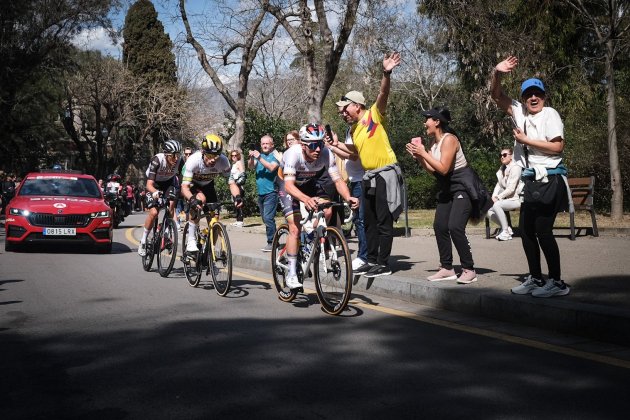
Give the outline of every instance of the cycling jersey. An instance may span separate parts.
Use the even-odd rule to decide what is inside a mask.
[[[284,181],[294,181],[297,186],[300,186],[319,177],[318,173],[323,173],[323,170],[327,170],[333,182],[339,179],[340,177],[334,156],[327,147],[322,148],[319,156],[314,162],[308,162],[305,158],[301,147],[291,147],[283,154],[283,177]]]
[[[175,165],[169,166],[164,153],[157,153],[152,159],[146,172],[147,179],[162,183],[169,180],[177,175],[177,174],[183,165],[183,159],[179,158]]]
[[[207,167],[204,161],[202,152],[198,151],[191,155],[186,162],[183,173],[183,178],[182,183],[204,186],[213,182],[215,177],[220,175],[226,178],[230,177],[231,168],[229,161],[226,156],[220,155],[215,161],[214,165]]]

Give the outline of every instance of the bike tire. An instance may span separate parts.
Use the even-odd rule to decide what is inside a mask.
[[[185,254],[189,224],[189,222],[187,222],[184,228],[183,236],[182,241],[183,246],[182,259],[181,259],[184,266],[184,272],[190,286],[193,287],[198,287],[201,277],[201,271],[197,269],[197,262],[198,258],[195,260],[188,258]]]
[[[151,229],[148,234],[145,244],[146,252],[142,259],[143,269],[147,272],[151,270],[152,265],[155,255],[155,248],[154,244],[156,240],[157,222],[157,218],[156,218]]]
[[[160,276],[167,277],[172,270],[176,258],[178,241],[178,232],[177,227],[173,219],[168,216],[164,221],[160,237],[156,242],[158,270]]]
[[[330,226],[326,228],[326,235],[323,242],[316,246],[313,264],[314,280],[316,288],[316,292],[323,310],[328,313],[333,315],[337,315],[344,311],[347,305],[351,295],[352,285],[352,272],[350,254],[347,244],[341,231],[335,227]],[[320,256],[324,250],[325,260],[321,261]]]
[[[286,241],[289,235],[289,229],[287,224],[281,224],[275,232],[272,242],[271,261],[274,284],[278,294],[279,299],[285,302],[290,302],[294,300],[297,295],[297,291],[291,289],[286,286],[285,281],[288,271],[285,267],[288,263],[286,256]]]
[[[226,296],[229,292],[232,280],[232,252],[228,234],[224,225],[217,221],[212,227],[212,237],[213,243],[210,248],[212,251],[212,256],[209,260],[208,270],[210,271],[215,288],[216,293],[221,296]]]

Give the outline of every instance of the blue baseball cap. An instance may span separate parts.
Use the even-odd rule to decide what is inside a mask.
[[[539,89],[543,92],[545,92],[545,88],[543,82],[540,80],[536,78],[531,78],[524,81],[521,86],[521,97],[523,94],[528,88],[535,87]]]

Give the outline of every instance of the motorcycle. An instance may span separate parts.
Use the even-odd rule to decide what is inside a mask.
[[[125,212],[123,200],[119,194],[107,192],[106,195],[106,201],[112,210],[113,225],[116,229],[125,218]]]

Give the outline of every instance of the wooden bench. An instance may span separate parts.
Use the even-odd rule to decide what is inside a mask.
[[[599,237],[594,206],[594,190],[595,176],[590,177],[578,178],[568,178],[569,186],[571,190],[571,197],[574,205],[575,211],[580,210],[586,210],[590,212],[592,223],[592,233],[594,237]],[[574,241],[576,236],[575,217],[574,212],[570,212],[570,239]]]
[[[592,223],[592,233],[594,237],[599,237],[594,206],[594,190],[595,176],[590,177],[576,178],[568,178],[569,186],[571,190],[571,198],[573,202],[575,211],[582,210],[590,211]],[[569,216],[570,220],[570,239],[574,241],[576,237],[575,216],[574,212],[570,212]],[[490,220],[487,216],[485,219],[486,237],[488,240],[491,236]],[[508,223],[511,226],[510,212],[506,212]],[[495,234],[496,234],[500,228],[496,229]]]

